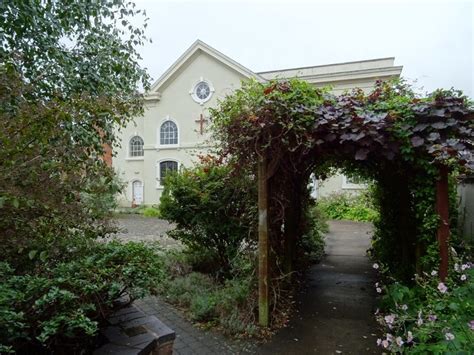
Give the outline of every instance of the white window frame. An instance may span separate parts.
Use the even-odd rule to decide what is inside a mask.
[[[139,160],[144,160],[145,147],[145,143],[143,137],[139,134],[136,131],[134,134],[129,136],[129,138],[127,142],[127,155],[126,160],[136,160],[141,161]],[[139,156],[131,156],[131,152],[130,149],[131,145],[131,141],[134,137],[138,137],[142,139],[143,143],[143,155]]]
[[[163,189],[164,187],[161,183],[161,168],[160,166],[162,162],[172,161],[177,163],[177,170],[178,172],[181,168],[181,163],[179,160],[172,158],[164,158],[157,161],[156,168],[156,188],[159,189]]]
[[[180,128],[178,122],[174,119],[168,115],[163,119],[162,119],[157,129],[157,143],[156,148],[159,149],[179,148],[180,146]],[[161,128],[164,123],[165,123],[169,121],[173,122],[176,125],[177,129],[177,143],[175,144],[162,144],[161,141]]]
[[[189,93],[194,101],[199,104],[202,105],[211,99],[215,91],[215,90],[211,82],[203,77],[200,77],[200,79],[196,81],[189,92]],[[201,99],[196,95],[196,91],[197,87],[201,82],[204,82],[209,86],[210,92],[209,96],[205,99]]]
[[[342,188],[345,189],[363,189],[367,188],[367,184],[355,184],[348,181],[348,177],[345,175],[343,175],[343,179]]]

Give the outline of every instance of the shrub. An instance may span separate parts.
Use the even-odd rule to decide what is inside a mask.
[[[55,349],[76,342],[79,349],[92,345],[83,337],[96,335],[99,325],[114,307],[114,301],[127,293],[133,299],[155,292],[156,286],[163,278],[163,270],[162,263],[155,253],[143,244],[130,242],[125,244],[113,241],[109,243],[94,243],[78,253],[77,257],[57,263],[38,263],[34,271],[27,274],[19,274],[6,262],[0,263],[0,344],[13,350],[34,351],[40,348]]]
[[[320,210],[315,206],[313,206],[308,209],[306,220],[308,224],[307,231],[302,236],[300,244],[302,249],[309,259],[310,262],[319,262],[324,254],[325,243],[324,238],[324,233],[328,233],[328,226],[326,218]]]
[[[408,287],[398,282],[394,282],[385,286],[380,283],[376,284],[377,291],[384,294],[381,301],[381,312],[377,316],[378,322],[386,328],[386,333],[383,339],[377,340],[380,346],[395,353],[424,354],[443,354],[447,353],[466,354],[471,352],[474,341],[474,270],[471,263],[454,264],[449,277],[445,283],[440,283],[436,271],[415,276],[416,283],[415,287]]]
[[[169,176],[165,181],[165,188],[161,197],[160,210],[162,217],[177,224],[176,230],[172,231],[170,235],[181,241],[190,249],[200,253],[204,252],[212,254],[212,259],[220,266],[216,272],[228,273],[231,261],[245,241],[247,245],[252,243],[256,228],[257,210],[255,183],[250,177],[232,172],[229,167],[212,162],[200,165]]]
[[[322,213],[330,219],[360,221],[368,221],[372,222],[376,220],[378,216],[378,214],[373,205],[369,196],[369,192],[367,191],[357,195],[341,193],[335,193],[328,196],[318,199],[317,204]]]
[[[191,320],[219,326],[225,333],[233,335],[253,335],[257,329],[255,322],[255,311],[257,306],[255,269],[256,263],[254,253],[239,254],[232,260],[231,267],[232,278],[224,281],[199,272],[192,271],[188,265],[189,255],[184,252],[170,252],[165,255],[165,263],[167,278],[159,287],[159,292],[171,303],[177,305],[185,310]]]
[[[160,217],[160,214],[159,209],[158,209],[154,207],[145,207],[142,212],[143,216],[148,217]]]

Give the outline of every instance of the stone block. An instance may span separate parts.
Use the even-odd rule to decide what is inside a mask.
[[[103,335],[109,342],[95,351],[94,355],[116,354],[123,355],[146,355],[150,354],[157,355],[171,355],[173,350],[173,344],[176,337],[175,333],[163,323],[154,316],[150,316],[146,315],[135,306],[131,306],[114,313],[108,320],[110,325],[101,331]]]

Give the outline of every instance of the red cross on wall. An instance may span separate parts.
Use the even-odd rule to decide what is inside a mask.
[[[196,120],[195,121],[195,122],[200,124],[200,134],[203,135],[204,125],[205,121],[206,123],[207,121],[208,120],[204,119],[204,115],[202,114],[200,114],[200,119]]]

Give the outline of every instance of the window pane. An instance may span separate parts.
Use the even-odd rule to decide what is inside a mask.
[[[178,163],[174,161],[162,161],[164,162],[160,162],[160,181],[162,185],[164,179],[169,172],[173,172],[178,170]]]
[[[131,157],[136,157],[143,156],[144,154],[143,147],[144,143],[142,138],[138,136],[134,136],[130,141],[130,144],[129,153]]]
[[[178,144],[178,131],[177,127],[175,123],[171,121],[166,121],[161,125],[160,130],[160,144],[164,145],[173,144]]]

